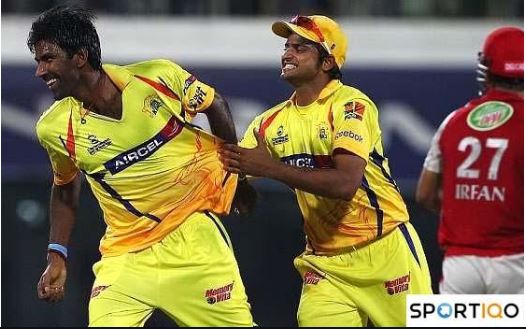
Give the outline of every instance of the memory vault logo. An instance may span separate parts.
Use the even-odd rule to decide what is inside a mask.
[[[457,326],[521,326],[524,322],[524,295],[408,295],[407,299],[406,314],[407,326],[433,327],[438,326],[442,327]]]

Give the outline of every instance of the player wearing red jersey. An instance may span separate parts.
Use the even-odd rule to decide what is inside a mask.
[[[524,270],[524,231],[523,174],[524,166],[523,153],[524,143],[523,130],[524,110],[523,93],[524,31],[515,27],[503,27],[492,32],[487,38],[479,57],[479,80],[482,84],[481,96],[472,100],[463,107],[450,114],[441,125],[434,137],[418,184],[416,196],[417,201],[428,208],[440,212],[439,243],[446,253],[443,265],[443,279],[440,284],[440,292],[449,294],[522,293]]]

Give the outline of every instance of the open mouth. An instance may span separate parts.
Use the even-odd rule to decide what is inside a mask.
[[[51,89],[53,86],[57,84],[58,80],[59,79],[53,78],[51,79],[46,81],[46,85]]]
[[[47,86],[50,88],[57,83],[58,80],[54,78],[51,79],[47,81],[46,82]]]
[[[282,67],[283,74],[284,73],[289,72],[297,68],[297,66],[293,64],[289,63],[288,63],[286,64]]]

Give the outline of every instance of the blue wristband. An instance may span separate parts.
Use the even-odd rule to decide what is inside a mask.
[[[67,247],[64,246],[56,243],[50,243],[48,246],[48,250],[54,251],[59,253],[60,254],[65,258],[63,259],[67,259],[68,252]]]

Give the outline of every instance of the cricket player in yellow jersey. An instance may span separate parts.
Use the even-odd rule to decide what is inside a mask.
[[[294,188],[303,217],[307,242],[306,251],[293,262],[303,278],[303,288],[298,313],[299,326],[365,326],[369,320],[376,326],[405,326],[406,294],[432,294],[428,265],[418,236],[409,220],[408,212],[395,182],[391,176],[387,158],[384,154],[376,106],[363,92],[341,83],[341,69],[346,59],[347,39],[337,23],[324,16],[297,16],[288,22],[275,22],[272,27],[274,33],[287,39],[282,57],[282,77],[296,89],[290,98],[260,115],[252,122],[239,146],[226,144],[222,148],[222,161],[229,172],[276,179]]]
[[[94,265],[95,280],[89,305],[89,326],[142,326],[155,309],[160,309],[181,326],[252,326],[253,322],[243,284],[228,236],[217,216],[230,212],[237,184],[237,176],[224,171],[218,158],[218,146],[224,141],[236,142],[235,130],[227,104],[219,94],[179,66],[167,60],[154,60],[123,66],[101,64],[99,39],[90,13],[79,8],[57,7],[43,13],[33,22],[27,43],[37,62],[36,76],[43,79],[57,100],[42,116],[36,126],[38,139],[49,155],[54,175],[51,197],[50,242],[48,249],[48,264],[38,283],[38,297],[55,303],[63,298],[66,276],[67,248],[74,222],[82,174],[86,178],[102,210],[107,227],[100,244],[101,260]],[[205,112],[216,137],[191,125],[189,120],[199,112]],[[238,199],[240,208],[248,206],[248,200]],[[250,190],[249,185],[242,183],[246,192]]]

